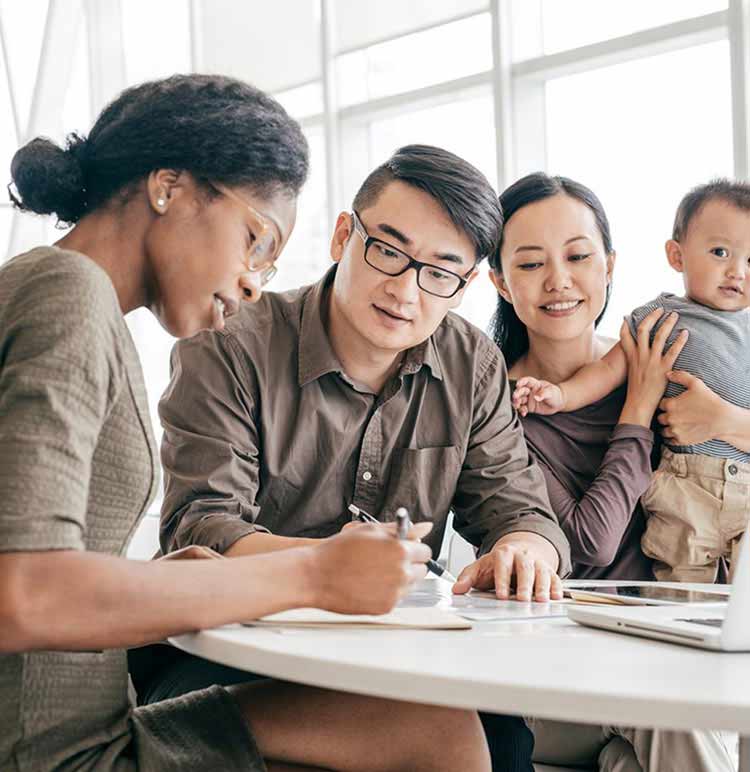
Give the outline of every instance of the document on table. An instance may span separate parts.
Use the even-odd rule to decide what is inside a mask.
[[[525,602],[513,600],[498,600],[493,593],[473,591],[463,595],[453,595],[449,584],[440,580],[424,579],[399,603],[399,608],[434,608],[449,611],[471,621],[515,621],[547,618],[566,617],[565,607],[571,601]]]
[[[244,623],[249,626],[261,626],[290,627],[312,629],[336,629],[340,628],[353,629],[376,629],[380,628],[407,629],[456,630],[470,629],[472,625],[470,621],[446,609],[425,607],[411,608],[398,607],[383,615],[351,615],[310,608],[293,609],[265,616],[260,619]]]

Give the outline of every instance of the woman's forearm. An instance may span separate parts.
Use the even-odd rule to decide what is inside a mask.
[[[39,649],[64,650],[95,650],[139,645],[177,634],[257,617],[296,606],[315,605],[310,550],[302,548],[273,554],[227,560],[199,560],[142,562],[91,553],[70,551],[35,553],[8,553],[0,556],[0,572],[4,585],[0,590],[0,651],[19,651]]]

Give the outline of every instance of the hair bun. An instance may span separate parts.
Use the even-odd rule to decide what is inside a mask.
[[[72,134],[68,136],[67,149],[63,149],[47,138],[37,137],[19,149],[13,157],[11,164],[11,174],[18,196],[10,195],[16,207],[23,211],[30,211],[40,214],[56,214],[61,222],[76,223],[86,210],[85,164],[86,140],[78,135]]]

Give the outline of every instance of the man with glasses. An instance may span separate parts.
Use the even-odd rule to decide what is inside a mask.
[[[280,294],[269,293],[228,320],[222,333],[202,333],[175,346],[172,379],[159,407],[164,430],[162,454],[166,482],[160,542],[165,552],[196,543],[230,556],[282,549],[335,534],[352,519],[347,510],[350,503],[390,523],[398,507],[405,506],[415,522],[428,521],[434,526],[425,541],[438,552],[450,510],[454,511],[454,527],[477,548],[480,558],[461,573],[453,591],[494,588],[499,598],[507,598],[514,586],[519,599],[561,597],[559,577],[570,569],[568,545],[549,506],[542,474],[529,457],[517,417],[510,407],[508,378],[500,352],[484,334],[449,311],[459,305],[466,287],[478,274],[478,264],[496,248],[503,224],[498,199],[484,176],[461,158],[438,148],[416,145],[404,147],[368,177],[355,197],[353,211],[339,214],[330,247],[334,265],[316,285]],[[175,695],[173,676],[150,699]],[[179,677],[181,691],[197,687],[188,677]]]

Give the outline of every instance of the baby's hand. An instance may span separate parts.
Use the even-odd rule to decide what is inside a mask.
[[[564,408],[564,396],[560,387],[549,382],[530,377],[523,377],[517,381],[516,387],[512,397],[513,406],[517,409],[521,416],[525,416],[530,413],[538,413],[544,415],[553,415]]]

